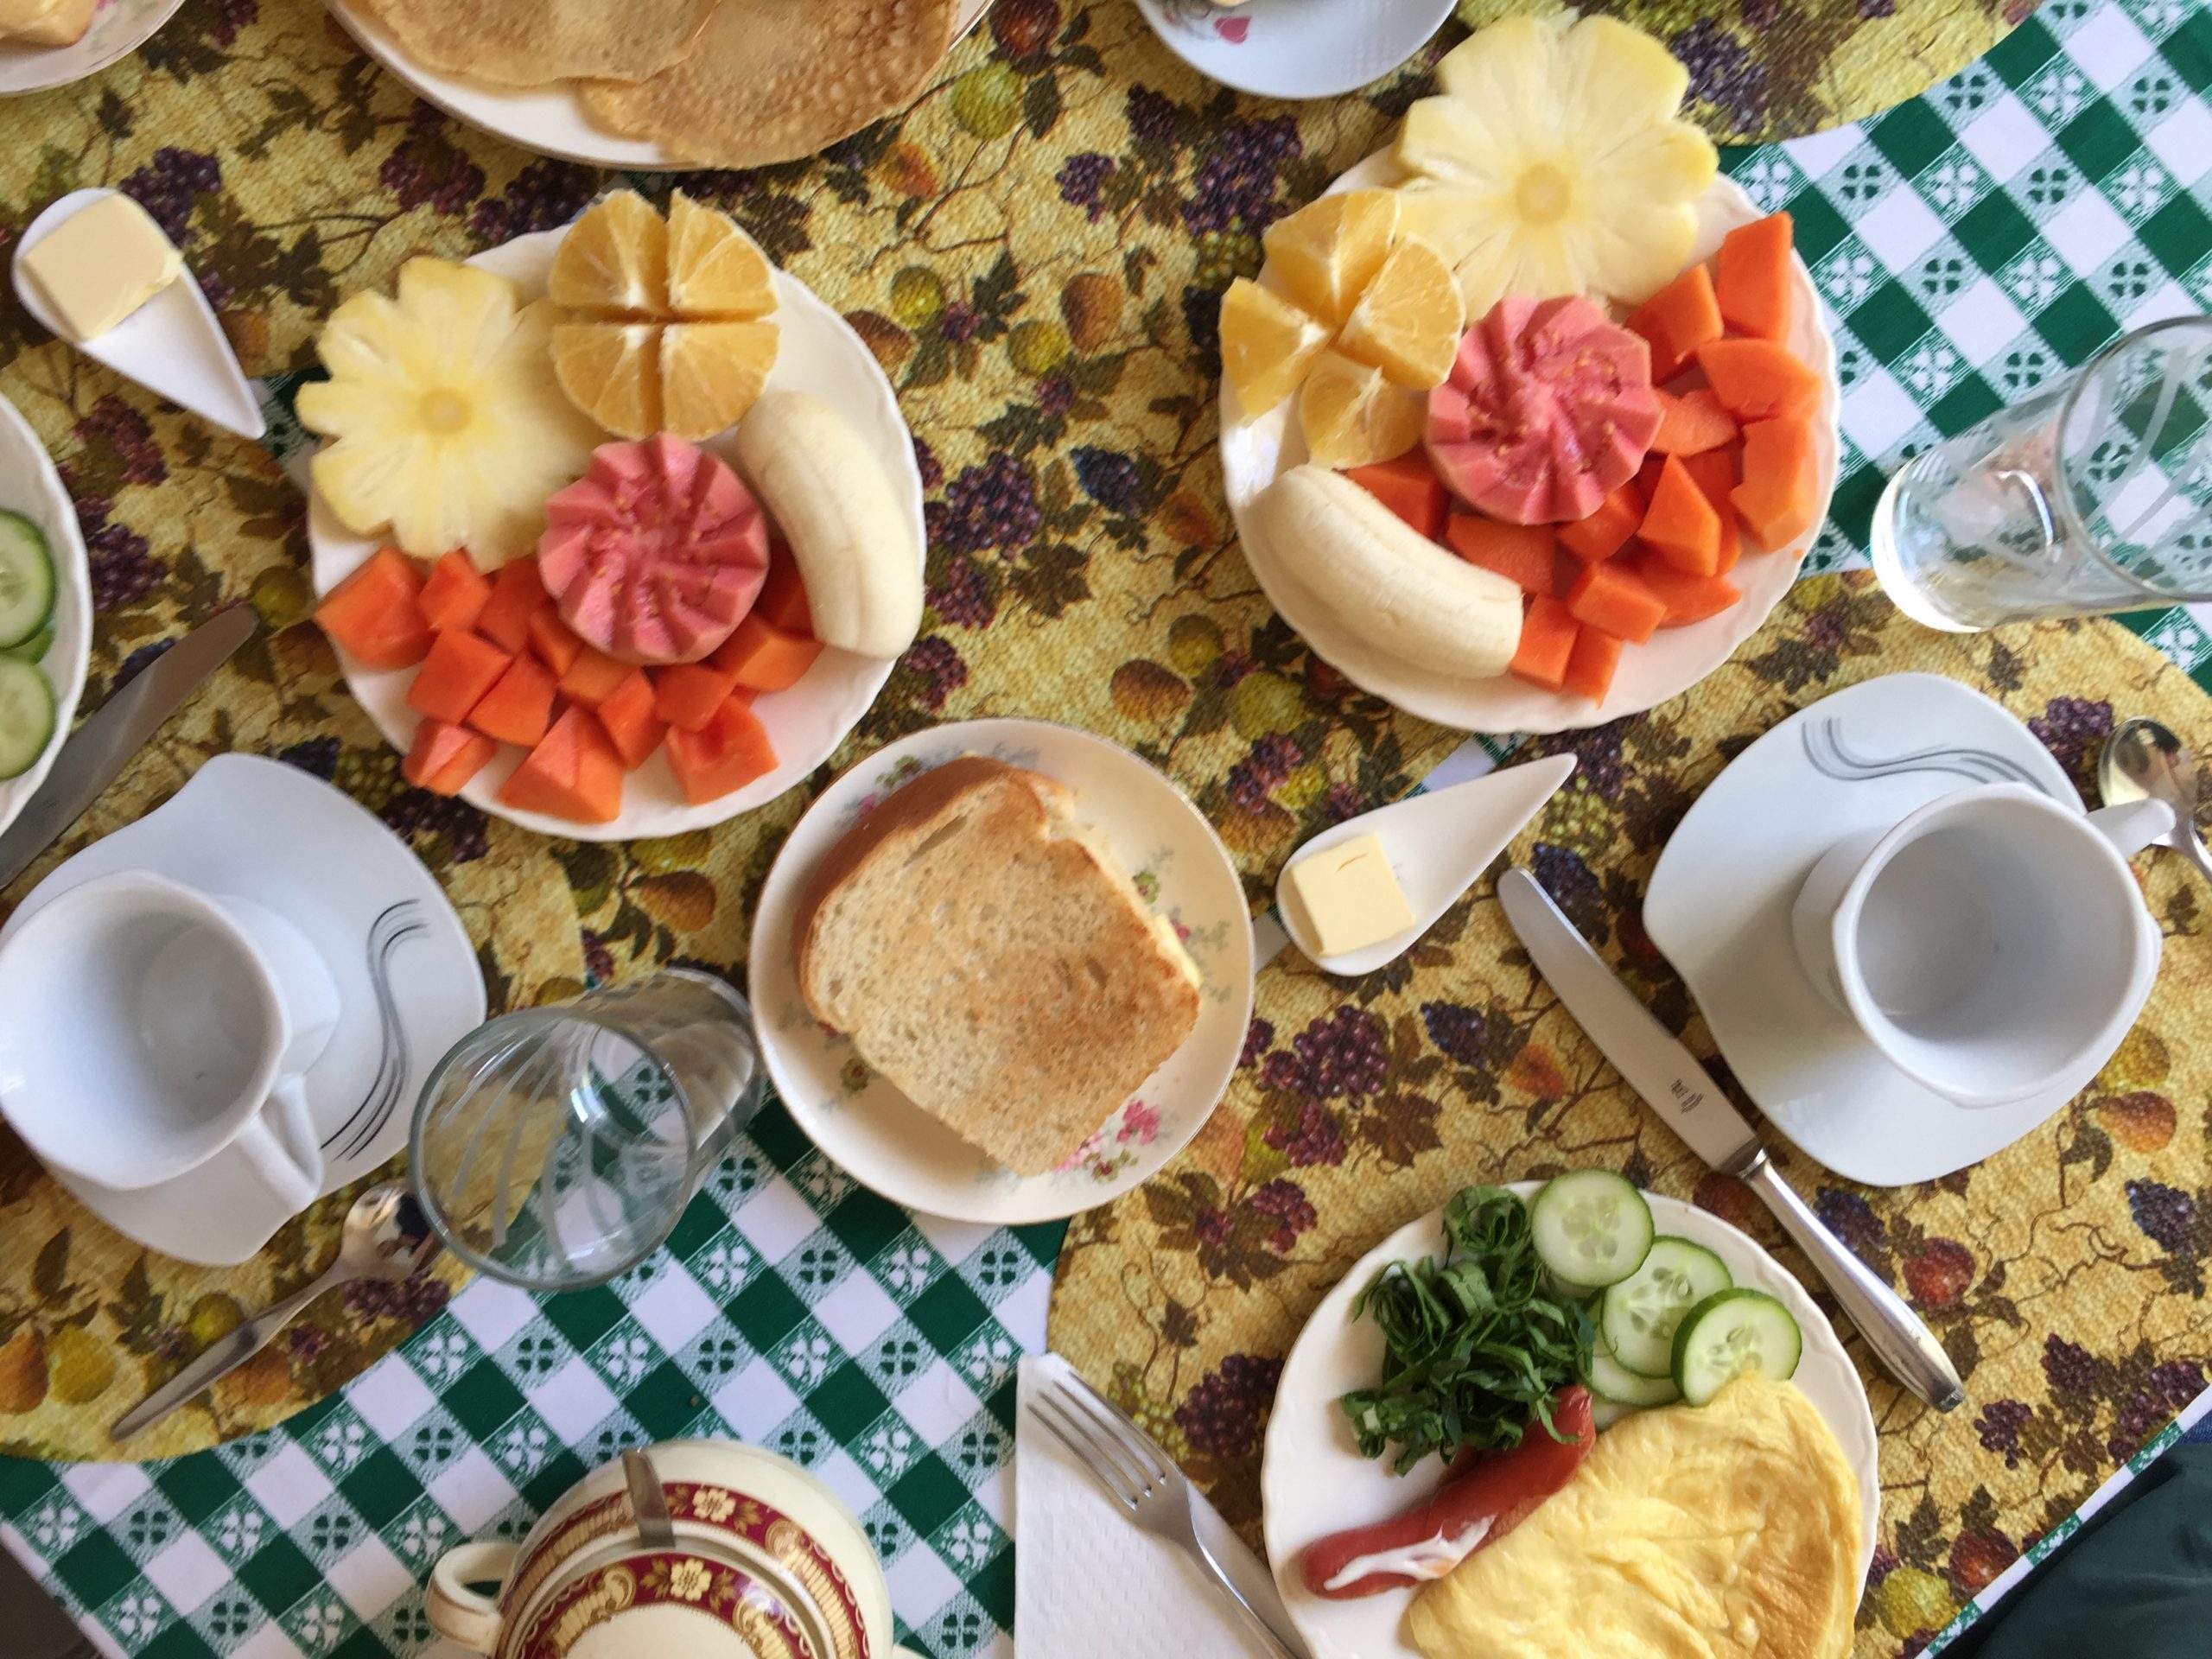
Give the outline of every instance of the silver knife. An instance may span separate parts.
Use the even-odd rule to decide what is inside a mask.
[[[6,1548],[0,1548],[0,1626],[9,1632],[7,1651],[16,1659],[96,1659],[97,1649],[56,1601]]]
[[[1834,1236],[1774,1169],[1753,1131],[1695,1058],[1669,1032],[1575,930],[1533,877],[1517,868],[1499,876],[1497,891],[1505,914],[1535,965],[1605,1058],[1709,1167],[1743,1181],[1763,1201],[1812,1263],[1881,1363],[1909,1390],[1943,1412],[1962,1404],[1966,1395],[1955,1369],[1933,1332],[1888,1286]]]
[[[257,631],[257,619],[251,607],[239,603],[216,613],[162,652],[92,715],[65,744],[48,774],[0,839],[0,888],[5,887],[67,830],[187,699]]]

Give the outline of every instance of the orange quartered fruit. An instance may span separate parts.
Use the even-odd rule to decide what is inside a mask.
[[[1508,668],[1510,673],[1545,689],[1555,691],[1560,690],[1580,626],[1564,602],[1548,594],[1539,594],[1532,601],[1524,618],[1517,650]]]
[[[1740,421],[1751,422],[1783,416],[1810,416],[1819,404],[1821,388],[1818,374],[1782,344],[1761,339],[1729,339],[1712,341],[1699,348],[1697,359],[1720,404]]]
[[[1585,567],[1566,595],[1567,610],[1576,621],[1631,643],[1645,644],[1666,616],[1666,607],[1646,584],[1621,561],[1611,561]]]
[[[632,668],[617,686],[597,703],[596,716],[626,768],[635,770],[660,746],[668,728],[656,712],[654,683],[643,669]]]
[[[633,671],[632,665],[621,662],[584,643],[574,662],[562,672],[558,689],[563,696],[588,707],[596,706],[624,683]]]
[[[417,601],[426,621],[436,631],[473,628],[493,590],[493,582],[479,570],[465,549],[445,552],[433,565]]]
[[[437,634],[409,687],[405,701],[419,713],[451,724],[461,724],[515,659],[511,654],[471,632],[450,631]]]
[[[426,717],[418,724],[411,748],[401,765],[402,775],[410,785],[439,795],[454,796],[496,753],[499,745],[493,740],[467,728]]]
[[[1624,641],[1595,627],[1585,626],[1579,628],[1564,673],[1561,688],[1595,702],[1601,702],[1611,687],[1624,646]]]
[[[767,733],[744,699],[734,696],[724,700],[703,729],[695,732],[670,729],[665,744],[669,761],[687,802],[696,805],[718,798],[774,770],[779,762]]]
[[[1615,487],[1588,518],[1557,526],[1557,542],[1561,548],[1585,563],[1597,563],[1614,556],[1634,535],[1644,514],[1644,496],[1637,480],[1630,480]]]
[[[1689,266],[1629,315],[1624,325],[1646,340],[1650,348],[1650,374],[1655,384],[1669,379],[1688,364],[1701,346],[1723,337],[1723,321],[1711,276],[1703,264]]]
[[[1788,339],[1793,318],[1793,222],[1788,212],[1777,212],[1730,232],[1722,240],[1716,259],[1715,292],[1720,315],[1728,327],[1741,334],[1776,342]]]
[[[493,582],[493,591],[474,624],[476,631],[509,653],[518,653],[528,647],[531,618],[554,604],[539,575],[536,557],[525,557],[510,561],[500,568]]]
[[[781,543],[772,543],[767,575],[753,605],[753,612],[785,632],[812,636],[810,613],[802,576],[794,556]]]
[[[1697,388],[1677,395],[1660,389],[1655,391],[1662,410],[1660,424],[1650,447],[1654,454],[1688,456],[1716,449],[1737,438],[1738,423],[1709,388]]]
[[[1638,535],[1643,543],[1677,568],[1697,575],[1710,575],[1719,572],[1725,520],[1679,458],[1670,457],[1663,464]]]
[[[611,822],[620,814],[625,770],[620,755],[590,710],[573,707],[559,717],[499,791],[499,800],[509,807],[576,823],[600,823]]]
[[[1655,552],[1647,551],[1635,559],[1632,567],[1637,575],[1667,608],[1662,627],[1675,627],[1702,620],[1727,610],[1741,598],[1740,591],[1723,575],[1698,575],[1679,570]]]
[[[700,731],[710,721],[720,705],[736,689],[736,675],[710,664],[677,664],[658,670],[654,676],[654,708],[657,717],[666,725],[688,732]]]
[[[1754,423],[1745,428],[1743,451],[1743,480],[1733,488],[1731,498],[1738,518],[1764,549],[1772,550],[1789,545],[1810,531],[1815,525],[1817,484],[1811,429],[1806,421],[1783,418]]]
[[[550,722],[556,690],[556,677],[549,668],[529,654],[515,656],[500,677],[469,713],[467,724],[487,737],[527,747],[542,739]]]
[[[575,664],[584,648],[582,640],[566,624],[552,607],[534,612],[528,625],[528,644],[530,651],[558,677],[565,675]]]
[[[322,599],[314,615],[331,640],[357,661],[374,668],[403,668],[422,662],[432,645],[432,630],[417,604],[424,580],[417,566],[395,549],[380,548]]]
[[[1401,519],[1429,540],[1435,540],[1446,531],[1449,493],[1424,450],[1417,448],[1389,461],[1345,468],[1345,476],[1362,486]]]
[[[1446,541],[1464,561],[1511,580],[1527,594],[1549,595],[1555,592],[1557,560],[1555,532],[1550,524],[1513,525],[1467,512],[1452,514],[1446,528]]]
[[[715,666],[734,676],[737,683],[761,692],[783,690],[796,683],[820,654],[823,645],[814,639],[785,632],[769,622],[756,611],[749,614],[709,659]]]

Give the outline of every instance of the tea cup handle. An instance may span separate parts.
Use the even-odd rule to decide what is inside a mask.
[[[466,1543],[445,1553],[433,1567],[425,1594],[424,1611],[432,1627],[443,1636],[475,1653],[490,1654],[497,1643],[501,1620],[496,1599],[471,1588],[469,1580],[494,1580],[504,1587],[519,1550],[512,1542]]]
[[[296,1075],[279,1077],[262,1110],[243,1126],[235,1142],[265,1185],[292,1214],[306,1210],[320,1195],[325,1166],[315,1140],[302,1079]],[[272,1127],[273,1117],[283,1128]]]
[[[2163,800],[2145,799],[2099,809],[2087,815],[2089,825],[2105,837],[2124,858],[2132,856],[2175,829],[2175,816],[2172,807]]]

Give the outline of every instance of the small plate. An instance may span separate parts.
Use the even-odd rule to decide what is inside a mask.
[[[785,842],[763,890],[753,928],[748,977],[764,1058],[774,1085],[803,1130],[863,1185],[900,1205],[931,1215],[999,1226],[1060,1219],[1108,1202],[1149,1178],[1191,1140],[1222,1097],[1242,1052],[1253,1001],[1254,948],[1247,905],[1234,865],[1205,818],[1166,776],[1116,744],[1074,728],[1032,720],[990,719],[944,726],[898,741],[848,771],[817,799]],[[1200,1020],[1183,1045],[1058,1170],[1024,1179],[992,1162],[860,1064],[848,1039],[827,1030],[805,1007],[796,982],[791,933],[799,892],[816,863],[878,799],[921,772],[969,753],[988,755],[1054,777],[1077,791],[1077,818],[1103,835],[1154,912],[1173,920],[1203,978]]]
[[[627,138],[607,131],[592,120],[580,100],[563,86],[523,88],[500,86],[435,72],[417,65],[366,7],[349,0],[326,0],[327,10],[370,55],[422,99],[465,123],[539,154],[586,165],[637,172],[685,170],[697,164],[673,158],[657,141]],[[972,29],[988,10],[991,0],[962,0],[947,50]]]
[[[1821,996],[1800,965],[1791,938],[1790,909],[1806,875],[1834,841],[1895,822],[1939,797],[1987,781],[2024,781],[2076,811],[2081,800],[2062,768],[2018,719],[1979,693],[1940,676],[1910,673],[1885,676],[1830,695],[1783,721],[1749,747],[1709,785],[1668,841],[1649,883],[1642,914],[1649,937],[1681,976],[1735,1077],[1776,1127],[1814,1159],[1847,1179],[1876,1186],[1928,1182],[1986,1157],[2031,1131],[2088,1084],[2102,1062],[2085,1063],[2051,1091],[1999,1106],[1968,1109],[1923,1087],[1887,1062],[1852,1020]],[[1913,769],[1877,779],[1850,774],[1899,757],[1917,757]]]
[[[25,772],[0,784],[0,830],[4,830],[36,791],[66,741],[84,687],[88,665],[92,608],[88,562],[75,506],[39,439],[10,401],[0,396],[0,507],[19,512],[38,526],[47,539],[57,577],[54,641],[38,664],[53,686],[57,705],[54,731],[41,757]]]
[[[774,771],[718,799],[694,806],[684,799],[663,750],[626,779],[623,810],[611,823],[585,824],[511,808],[498,800],[498,789],[524,758],[521,749],[507,745],[461,789],[461,798],[486,813],[542,835],[577,840],[618,841],[671,836],[712,826],[772,800],[823,763],[873,703],[895,663],[830,648],[791,688],[762,696],[753,705],[780,760]],[[901,501],[917,550],[925,549],[921,482],[912,440],[894,394],[872,353],[843,318],[779,268],[773,274],[780,346],[766,389],[810,392],[836,408],[873,446]],[[405,754],[421,717],[404,700],[415,671],[370,669],[338,651],[349,688],[389,742]],[[318,495],[311,493],[308,531],[315,589],[325,594],[383,543],[346,530]],[[563,230],[520,237],[467,262],[515,280],[527,301],[541,297]],[[736,467],[734,437],[727,434],[702,446]]]
[[[1304,99],[1336,96],[1362,87],[1397,68],[1431,38],[1452,10],[1453,0],[1249,0],[1242,5],[1216,5],[1210,0],[1136,0],[1141,14],[1169,49],[1203,75],[1230,87],[1264,97]]]
[[[179,8],[182,0],[104,0],[85,35],[71,46],[43,47],[16,41],[0,42],[0,97],[19,96],[70,84],[97,73],[131,54],[159,30]]]
[[[1745,557],[1731,575],[1744,595],[1729,611],[1701,623],[1659,631],[1649,643],[1624,650],[1612,686],[1601,703],[1538,687],[1506,674],[1473,681],[1414,671],[1339,626],[1327,611],[1274,559],[1247,523],[1249,506],[1280,473],[1306,460],[1306,447],[1292,420],[1294,398],[1249,425],[1240,422],[1233,395],[1224,384],[1220,445],[1225,491],[1249,563],[1272,603],[1322,658],[1367,691],[1411,714],[1466,732],[1541,734],[1590,728],[1651,708],[1685,691],[1728,660],[1793,584],[1833,494],[1837,474],[1839,385],[1834,343],[1823,320],[1821,302],[1802,258],[1793,256],[1796,305],[1790,349],[1821,377],[1823,398],[1814,421],[1818,472],[1816,529],[1789,549]],[[1700,227],[1692,262],[1710,259],[1727,231],[1763,216],[1742,189],[1725,176],[1717,176],[1699,203]],[[1392,185],[1404,176],[1388,152],[1378,152],[1339,177],[1326,193]]]
[[[261,756],[215,755],[160,808],[90,846],[51,873],[16,908],[0,941],[53,899],[92,879],[130,868],[149,869],[203,891],[235,893],[264,903],[296,925],[327,963],[340,997],[340,1026],[305,1078],[310,1116],[326,1138],[325,1194],[372,1173],[404,1147],[414,1103],[435,1061],[486,1016],[486,992],[472,943],[438,884],[411,851],[367,810],[305,772]],[[232,1266],[249,1259],[289,1216],[229,1149],[181,1178],[150,1187],[122,1192],[57,1174],[63,1185],[118,1231],[160,1252],[204,1265]],[[392,1017],[383,1018],[371,964],[372,938],[392,940],[383,957]],[[376,1086],[396,1064],[398,1084]],[[382,1127],[365,1133],[380,1110]]]
[[[1437,1254],[1442,1239],[1440,1208],[1398,1230],[1363,1256],[1316,1306],[1284,1363],[1266,1434],[1262,1476],[1264,1541],[1288,1614],[1316,1659],[1421,1659],[1401,1630],[1414,1590],[1398,1589],[1348,1601],[1320,1598],[1306,1590],[1297,1567],[1305,1548],[1326,1535],[1399,1515],[1437,1488],[1444,1465],[1432,1458],[1403,1478],[1392,1474],[1386,1461],[1361,1457],[1338,1401],[1344,1393],[1374,1385],[1382,1363],[1382,1338],[1371,1319],[1352,1320],[1351,1303],[1389,1262]],[[1765,1291],[1781,1300],[1802,1329],[1804,1347],[1794,1381],[1832,1430],[1857,1478],[1862,1503],[1860,1577],[1872,1561],[1877,1536],[1880,1490],[1876,1428],[1860,1376],[1831,1325],[1798,1281],[1747,1236],[1701,1209],[1664,1196],[1645,1192],[1658,1231],[1701,1244],[1720,1257],[1737,1283]],[[1509,1185],[1526,1200],[1543,1184],[1526,1180]]]

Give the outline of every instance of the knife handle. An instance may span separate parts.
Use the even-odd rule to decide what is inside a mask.
[[[1963,1402],[1966,1394],[1955,1366],[1933,1332],[1896,1293],[1850,1251],[1822,1224],[1775,1169],[1763,1147],[1737,1175],[1761,1198],[1829,1287],[1840,1306],[1885,1369],[1910,1391],[1940,1411],[1949,1411]]]

